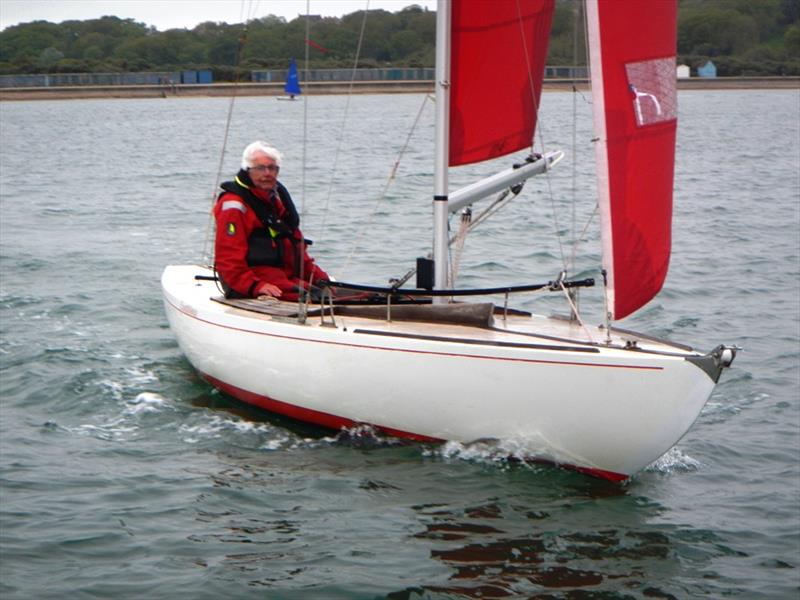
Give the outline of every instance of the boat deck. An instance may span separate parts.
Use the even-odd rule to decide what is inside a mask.
[[[585,352],[601,349],[651,353],[686,357],[700,354],[689,347],[623,329],[612,328],[610,342],[603,326],[584,325],[565,316],[554,315],[548,316],[497,307],[490,302],[460,302],[437,304],[336,304],[332,307],[315,304],[303,306],[296,302],[286,302],[274,298],[254,299],[227,299],[223,297],[210,268],[194,265],[170,266],[165,273],[165,292],[179,309],[192,314],[203,313],[213,320],[224,315],[236,318],[240,326],[259,328],[259,322],[270,321],[289,325],[302,323],[303,327],[338,330],[342,332],[399,338],[410,338],[494,346],[544,348]],[[299,319],[300,311],[306,311],[305,319]]]
[[[227,299],[218,294],[209,298],[216,303],[238,310],[262,315],[268,318],[295,323],[303,309],[306,313],[306,324],[312,326],[333,326],[360,333],[398,337],[409,337],[508,346],[550,346],[579,351],[591,351],[600,346],[608,346],[604,327],[582,326],[579,322],[560,315],[543,316],[512,309],[505,310],[489,302],[476,303],[424,304],[374,304],[322,306],[318,304],[311,304],[304,307],[295,302],[285,302],[273,298],[257,299]],[[613,328],[610,345],[615,347],[665,353],[678,353],[693,352],[692,348],[634,332]]]

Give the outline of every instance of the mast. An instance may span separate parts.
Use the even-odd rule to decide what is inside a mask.
[[[436,106],[433,214],[433,230],[434,289],[445,289],[447,285],[448,261],[448,185],[449,147],[450,57],[450,0],[438,0],[437,9],[436,58],[436,86],[435,90]],[[445,302],[446,298],[434,297],[433,302]]]

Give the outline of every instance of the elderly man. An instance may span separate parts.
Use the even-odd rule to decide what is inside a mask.
[[[277,179],[281,162],[281,153],[260,140],[249,145],[243,152],[241,169],[232,181],[223,183],[221,193],[214,208],[216,227],[215,252],[215,265],[227,297],[238,298],[269,296],[291,301],[311,282],[329,279],[328,275],[316,265],[306,250],[306,245],[299,227],[299,217],[288,191]]]

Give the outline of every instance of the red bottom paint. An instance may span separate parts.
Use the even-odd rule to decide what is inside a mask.
[[[332,414],[301,407],[247,391],[205,374],[201,374],[204,379],[223,392],[248,404],[256,406],[265,410],[292,418],[296,420],[336,430],[366,424]],[[429,442],[440,443],[444,441],[440,439],[373,424],[368,424],[376,429],[393,437],[422,442]]]
[[[301,407],[274,399],[242,389],[201,372],[202,377],[212,385],[221,391],[243,402],[277,414],[283,415],[299,421],[337,430],[366,424],[332,414]],[[628,476],[608,471],[559,463],[557,465],[583,474],[617,483],[627,480]],[[441,439],[373,424],[368,424],[376,429],[393,437],[419,442],[442,443],[446,441]],[[536,461],[552,464],[548,461]]]

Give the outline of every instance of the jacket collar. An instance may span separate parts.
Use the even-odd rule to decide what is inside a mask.
[[[255,196],[265,200],[269,199],[275,196],[275,191],[268,192],[255,186],[246,169],[240,169],[234,179],[235,183],[239,186],[249,191]]]

